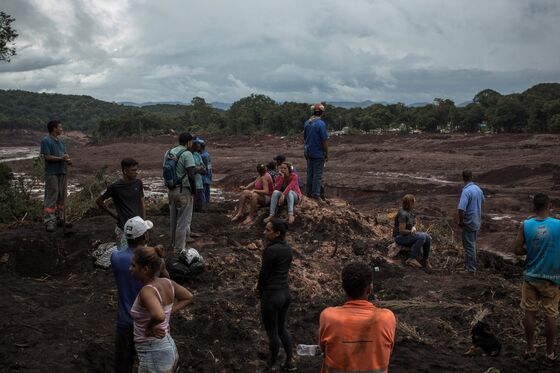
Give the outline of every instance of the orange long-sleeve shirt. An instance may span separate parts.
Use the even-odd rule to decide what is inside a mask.
[[[338,373],[359,371],[365,373],[381,373],[388,372],[389,359],[393,347],[396,327],[396,319],[392,311],[374,306],[371,302],[364,300],[352,300],[339,307],[329,307],[322,311],[320,318],[320,338],[319,343],[324,352],[324,360],[321,373]]]

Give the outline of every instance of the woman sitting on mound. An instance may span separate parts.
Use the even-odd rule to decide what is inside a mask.
[[[415,206],[415,197],[411,194],[406,194],[402,200],[402,207],[398,212],[395,218],[394,225],[393,236],[396,244],[402,246],[411,247],[409,257],[406,261],[407,265],[420,268],[422,267],[431,268],[429,261],[429,257],[431,242],[431,236],[426,233],[417,231],[416,226],[416,218],[413,210]],[[422,259],[422,264],[417,260],[420,250],[421,247],[423,252]]]
[[[276,178],[275,185],[270,204],[270,214],[268,218],[264,219],[264,222],[267,223],[272,220],[276,212],[277,206],[281,206],[286,203],[288,210],[288,223],[291,224],[295,221],[294,214],[294,205],[302,199],[302,194],[298,185],[298,178],[297,174],[292,172],[293,168],[291,164],[286,162],[279,165],[279,172]]]
[[[262,164],[257,165],[257,166],[258,177],[255,180],[246,186],[241,186],[242,191],[240,195],[239,204],[236,215],[232,219],[232,221],[236,221],[242,218],[247,201],[250,201],[250,207],[249,214],[242,224],[250,224],[253,222],[254,216],[257,210],[258,206],[264,206],[269,205],[274,186],[271,175],[267,172],[266,167]]]

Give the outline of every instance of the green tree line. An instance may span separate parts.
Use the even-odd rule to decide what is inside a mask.
[[[179,131],[187,129],[198,132],[217,132],[225,134],[243,134],[266,133],[281,135],[295,134],[302,131],[304,122],[309,116],[309,104],[290,102],[278,103],[266,95],[254,94],[234,102],[227,111],[214,108],[201,97],[194,97],[189,105],[169,105],[161,104],[136,108],[97,100],[91,97],[54,94],[41,94],[22,91],[0,91],[0,128],[26,128],[43,129],[48,119],[60,119],[68,129],[80,129],[90,133],[96,139],[168,132],[172,130]],[[477,132],[483,130],[500,133],[507,132],[560,133],[560,83],[542,83],[534,86],[522,93],[503,95],[491,89],[486,89],[476,94],[472,103],[458,108],[453,101],[445,98],[435,98],[433,103],[411,108],[401,103],[391,104],[373,104],[364,108],[342,108],[326,104],[325,118],[330,130],[340,130],[345,127],[363,131],[386,130],[396,130],[407,131],[415,129],[427,132]]]

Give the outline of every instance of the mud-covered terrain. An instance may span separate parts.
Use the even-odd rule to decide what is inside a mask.
[[[315,344],[319,313],[327,306],[340,304],[344,300],[339,278],[340,269],[350,260],[365,260],[377,268],[374,279],[375,304],[392,309],[398,317],[399,327],[390,372],[483,372],[494,366],[505,372],[554,372],[542,366],[544,334],[539,327],[539,362],[530,364],[521,359],[524,343],[519,304],[522,265],[487,251],[479,251],[479,272],[476,277],[461,274],[462,255],[453,221],[458,196],[461,190],[460,171],[470,167],[487,195],[481,239],[483,249],[508,253],[519,221],[530,212],[530,196],[540,190],[551,195],[556,212],[560,206],[560,137],[549,135],[425,135],[417,136],[346,136],[331,139],[331,158],[326,169],[327,203],[319,205],[307,200],[298,210],[288,239],[296,251],[291,277],[293,299],[288,324],[295,343]],[[68,371],[103,372],[111,370],[116,309],[116,291],[111,272],[94,266],[90,254],[93,241],[110,241],[114,223],[111,218],[92,211],[74,225],[74,235],[65,238],[61,232],[47,235],[40,222],[25,220],[22,224],[0,228],[3,245],[0,249],[1,312],[0,370],[33,372]],[[260,265],[261,243],[263,225],[260,218],[252,228],[230,224],[228,216],[235,204],[228,200],[213,204],[206,212],[194,214],[193,230],[203,234],[193,245],[207,260],[206,272],[185,284],[196,295],[194,304],[172,319],[172,333],[181,355],[181,372],[255,372],[265,368],[260,353],[268,349],[253,288]],[[257,162],[265,162],[283,152],[302,175],[306,174],[300,138],[209,136],[207,140],[219,186],[228,192],[251,180]],[[160,174],[162,153],[176,142],[171,136],[90,145],[79,136],[66,139],[74,164],[69,178],[78,183],[105,163],[116,176],[119,160],[127,155],[139,160],[143,179],[154,179]],[[433,271],[424,271],[403,266],[405,254],[389,259],[386,248],[391,237],[391,216],[405,192],[417,195],[419,219],[434,238]],[[470,344],[469,332],[472,322],[481,319],[488,321],[504,345],[500,357],[462,356]],[[148,213],[155,226],[150,242],[168,245],[168,214],[165,207]],[[43,134],[4,132],[0,146],[32,146]],[[318,372],[321,362],[320,357],[301,357],[296,361],[301,372]],[[8,163],[17,172],[29,170],[29,159]]]

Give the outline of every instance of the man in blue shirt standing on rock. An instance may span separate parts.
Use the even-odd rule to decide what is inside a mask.
[[[539,193],[534,196],[533,201],[535,215],[530,217],[521,224],[518,233],[514,246],[514,252],[518,255],[526,255],[524,275],[521,298],[521,308],[525,310],[525,316],[523,321],[527,346],[524,355],[525,359],[533,361],[536,357],[536,348],[534,344],[534,337],[537,313],[539,309],[539,304],[543,308],[545,316],[546,355],[545,365],[553,366],[558,359],[558,355],[554,350],[556,337],[557,321],[559,315],[560,289],[560,220],[550,217],[550,198],[545,194]]]
[[[304,155],[307,161],[307,174],[306,195],[315,199],[319,199],[321,195],[322,178],[324,166],[328,159],[328,133],[326,128],[326,124],[321,118],[324,112],[324,106],[321,104],[315,104],[311,106],[313,114],[305,123],[304,130]]]
[[[476,271],[476,243],[477,235],[481,225],[481,207],[485,200],[482,190],[472,181],[473,177],[471,170],[464,170],[462,174],[464,185],[458,206],[459,225],[462,229],[462,237],[463,247],[465,251],[465,272],[473,275]]]
[[[69,156],[66,152],[65,145],[63,141],[60,137],[63,131],[62,124],[56,120],[48,121],[47,127],[49,134],[42,139],[40,152],[45,164],[45,182],[44,205],[44,221],[47,232],[55,232],[57,225],[60,226],[65,223],[64,212],[67,188],[67,166],[72,164]]]

